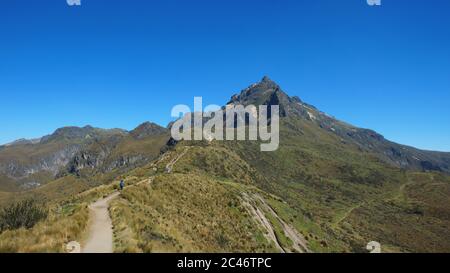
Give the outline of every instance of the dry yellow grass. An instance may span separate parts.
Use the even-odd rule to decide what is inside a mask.
[[[62,185],[61,181],[57,181],[48,185],[43,189],[37,189],[41,192],[46,188],[50,187],[54,190],[51,196],[46,195],[42,200],[53,200],[49,209],[49,215],[46,220],[40,222],[32,228],[28,229],[7,230],[0,234],[0,253],[56,253],[65,252],[67,242],[76,241],[82,242],[86,234],[89,218],[89,213],[88,204],[111,193],[116,190],[117,183],[112,183],[108,185],[103,185],[74,195],[68,188],[78,182],[74,179],[66,179],[67,185]],[[83,189],[84,185],[82,184],[75,189],[75,192]],[[29,196],[28,193],[22,197]],[[0,193],[0,198],[4,197]]]
[[[69,205],[56,208],[52,210],[47,220],[41,222],[30,229],[23,229],[5,231],[0,236],[0,252],[5,253],[9,252],[14,253],[45,253],[64,252],[66,244],[71,241],[80,240],[86,228],[89,216],[88,210],[86,204],[80,204],[73,207]]]
[[[275,251],[273,247],[264,237],[261,231],[233,192],[217,180],[198,173],[191,173],[187,175],[181,174],[159,175],[151,184],[145,183],[125,189],[121,197],[111,203],[111,211],[115,233],[116,252],[154,252],[158,253],[173,252],[265,252]]]

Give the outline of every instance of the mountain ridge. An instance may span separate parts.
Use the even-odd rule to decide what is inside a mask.
[[[142,156],[146,152],[135,149],[130,156],[121,143],[129,143],[126,145],[144,145],[145,140],[164,136],[168,138],[169,130],[152,122],[144,122],[132,130],[95,128],[89,125],[83,127],[69,126],[56,129],[52,134],[33,140],[19,140],[8,145],[0,146],[0,175],[34,184],[41,184],[41,180],[46,181],[53,177],[59,177],[67,173],[80,175],[82,169],[89,169],[94,170],[105,163],[115,150],[120,150],[108,166],[102,166],[102,172],[107,172],[117,168],[135,166],[143,164],[157,155],[157,150],[164,150],[164,146],[170,142],[170,138],[164,145],[159,140],[157,149],[149,148],[153,151],[151,156]],[[275,82],[265,75],[260,82],[255,83],[244,89],[238,94],[233,95],[227,104],[280,105],[280,114],[283,119],[301,119],[314,125],[317,130],[324,131],[339,138],[341,143],[355,146],[363,152],[372,153],[385,162],[400,168],[421,171],[439,171],[450,174],[450,153],[423,150],[395,143],[384,138],[381,134],[369,129],[359,128],[334,118],[314,106],[304,102],[297,96],[290,96]],[[26,177],[37,176],[45,177],[28,181]]]
[[[337,119],[321,111],[314,106],[304,102],[298,97],[290,97],[287,93],[283,91],[279,85],[266,76],[259,82],[251,85],[237,94],[233,95],[227,104],[260,105],[280,105],[280,117],[299,117],[310,121],[318,125],[321,129],[326,130],[335,134],[342,138],[342,140],[356,144],[363,150],[376,153],[382,159],[398,167],[426,171],[442,171],[450,174],[450,153],[446,152],[432,151],[428,151],[396,143],[387,139],[382,135],[370,129],[360,128]]]

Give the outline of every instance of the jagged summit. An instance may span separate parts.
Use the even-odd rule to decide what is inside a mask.
[[[262,82],[268,82],[272,81],[268,76],[264,76],[261,81]]]
[[[241,91],[240,94],[237,94],[231,97],[229,104],[256,105],[280,105],[280,114],[283,118],[289,115],[306,115],[306,113],[301,106],[302,102],[299,97],[291,97],[281,89],[281,88],[275,81],[271,80],[268,76],[264,76],[260,82],[251,85],[247,88]]]
[[[268,76],[264,76],[260,82],[260,84],[272,85],[273,86],[278,86],[278,84],[270,78]]]

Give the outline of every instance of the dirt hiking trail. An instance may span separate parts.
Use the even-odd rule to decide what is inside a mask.
[[[88,238],[85,243],[82,249],[82,253],[113,253],[113,233],[112,222],[109,213],[109,202],[119,196],[120,192],[116,192],[103,199],[101,199],[94,203],[89,206],[90,212],[89,233]]]

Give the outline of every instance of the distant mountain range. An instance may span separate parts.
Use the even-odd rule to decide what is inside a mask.
[[[161,148],[165,145],[169,138],[168,130],[154,123],[146,122],[129,132],[121,129],[100,129],[89,126],[83,127],[66,127],[58,129],[52,134],[33,140],[22,139],[0,147],[0,189],[2,189],[2,183],[8,184],[10,190],[28,189],[31,185],[35,186],[44,184],[58,177],[70,174],[75,174],[79,175],[84,172],[92,174],[99,172],[106,172],[116,169],[124,169],[139,166],[158,156]],[[11,187],[14,180],[17,187]]]

